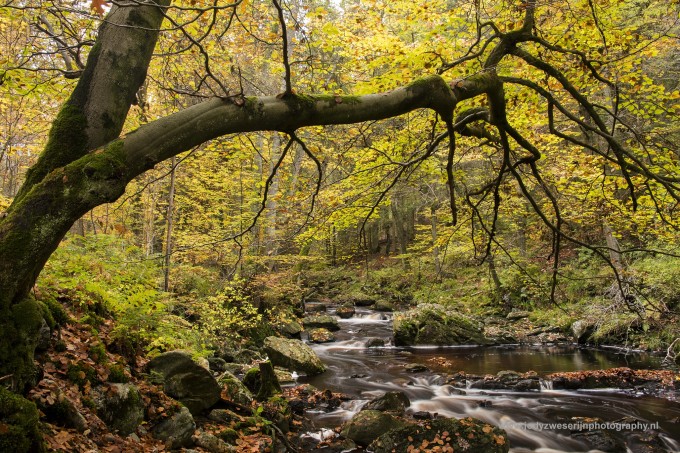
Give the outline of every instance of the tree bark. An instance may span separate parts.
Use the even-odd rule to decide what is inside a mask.
[[[436,202],[430,205],[431,223],[431,234],[433,245],[433,249],[432,251],[434,264],[437,277],[438,282],[441,278],[442,271],[439,253],[440,252],[438,242],[437,217],[438,202],[437,204]]]
[[[168,203],[166,221],[166,245],[164,261],[164,291],[169,291],[170,283],[170,271],[171,257],[173,246],[172,237],[174,223],[173,220],[176,172],[176,157],[171,157],[171,170],[168,197]]]
[[[14,391],[24,391],[35,379],[33,356],[38,331],[42,323],[41,306],[27,295],[43,266],[73,223],[94,207],[119,198],[129,180],[125,170],[126,160],[121,142],[111,142],[118,137],[136,92],[144,80],[163,18],[161,8],[152,3],[113,6],[99,30],[97,42],[89,54],[86,67],[73,92],[53,123],[46,147],[36,163],[28,172],[24,184],[0,222],[0,376],[10,376],[9,385]],[[95,149],[109,144],[105,149]],[[168,4],[165,0],[158,4]]]

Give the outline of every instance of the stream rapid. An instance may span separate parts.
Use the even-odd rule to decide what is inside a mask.
[[[634,425],[616,425],[608,431],[628,446],[622,451],[635,452],[640,435],[655,429],[666,451],[680,452],[680,405],[663,398],[608,389],[573,391],[552,391],[551,381],[541,379],[541,391],[518,392],[476,389],[446,385],[446,376],[462,371],[468,374],[494,374],[504,370],[519,372],[535,371],[541,377],[554,372],[605,369],[624,366],[632,368],[653,369],[660,367],[660,359],[648,354],[589,349],[566,345],[510,345],[494,347],[393,347],[392,342],[392,314],[357,308],[355,316],[349,319],[339,319],[341,330],[335,333],[336,342],[310,345],[328,368],[324,374],[299,380],[317,387],[345,394],[353,398],[331,412],[311,411],[307,413],[317,431],[309,434],[319,439],[333,435],[331,429],[352,418],[365,403],[390,391],[403,391],[411,400],[410,413],[424,411],[441,416],[461,418],[470,416],[501,427],[507,431],[512,453],[538,452],[542,453],[597,452],[591,445],[570,435],[571,428],[560,424],[570,423],[573,417],[596,417],[606,423],[632,419]],[[412,373],[405,368],[409,363],[427,366],[427,371]],[[385,346],[366,348],[368,339],[383,339]]]

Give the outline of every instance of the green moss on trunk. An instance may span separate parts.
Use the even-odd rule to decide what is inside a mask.
[[[12,390],[22,392],[31,386],[35,384],[36,375],[33,360],[34,351],[37,344],[38,333],[43,321],[43,312],[39,303],[32,299],[28,298],[0,313],[0,331],[2,335],[0,339],[0,377],[9,376],[3,383],[9,382]]]
[[[49,135],[48,143],[35,165],[31,167],[27,173],[26,179],[15,199],[22,198],[36,184],[54,169],[61,167],[78,158],[86,152],[87,136],[85,132],[87,125],[87,120],[80,108],[67,103],[60,111],[53,123]]]
[[[46,451],[39,429],[39,413],[34,403],[27,400],[19,395],[13,393],[0,386],[0,451],[5,452],[21,453],[28,452],[42,452]]]

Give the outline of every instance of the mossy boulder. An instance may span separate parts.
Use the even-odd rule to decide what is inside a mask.
[[[147,366],[148,370],[158,382],[163,384],[165,393],[185,405],[194,415],[213,406],[220,399],[221,387],[208,369],[196,363],[188,352],[182,351],[171,351],[160,355],[151,360]]]
[[[358,413],[349,421],[344,424],[341,431],[341,436],[350,439],[359,445],[366,446],[383,434],[391,430],[408,426],[408,422],[393,415],[383,412],[375,410],[365,410]]]
[[[306,329],[323,328],[327,329],[331,331],[336,331],[340,329],[337,319],[333,316],[329,315],[311,315],[313,316],[308,316],[303,319],[303,324]]]
[[[261,377],[259,368],[255,367],[248,369],[244,375],[243,382],[244,386],[253,394],[257,393],[261,385]]]
[[[405,412],[406,408],[410,406],[410,401],[408,397],[404,392],[398,391],[391,391],[384,394],[384,395],[369,402],[362,407],[362,411],[367,410],[376,410],[386,412],[392,412],[400,415]]]
[[[200,429],[193,435],[192,439],[196,446],[200,447],[205,450],[212,453],[229,453],[238,451],[235,447],[228,445],[225,441],[214,435]]]
[[[349,299],[353,305],[360,307],[368,307],[374,305],[376,302],[376,298],[360,292],[350,294]]]
[[[346,304],[348,305],[343,305],[338,307],[336,310],[336,315],[343,319],[347,319],[352,318],[355,314],[356,311],[354,306],[352,305]]]
[[[591,338],[596,329],[596,325],[595,322],[583,319],[581,319],[574,322],[570,327],[571,332],[574,340],[580,344],[584,344],[588,342]]]
[[[312,375],[323,373],[325,371],[325,367],[319,358],[309,346],[299,340],[274,337],[267,337],[264,341],[264,349],[271,361],[273,365],[283,367],[287,369]]]
[[[173,414],[153,427],[151,431],[155,438],[165,442],[172,449],[176,449],[189,446],[193,444],[192,437],[196,429],[196,425],[192,415],[186,407],[181,407],[179,411]]]
[[[73,401],[69,398],[61,390],[57,390],[56,398],[51,404],[43,399],[37,398],[36,403],[39,408],[45,415],[45,420],[56,425],[72,428],[82,433],[88,428],[87,422],[83,415],[78,410]]]
[[[384,300],[379,300],[373,305],[372,309],[377,311],[386,312],[390,312],[394,311],[394,304],[388,301]]]
[[[0,451],[5,452],[23,453],[28,452],[43,452],[45,449],[39,430],[39,413],[35,404],[19,395],[11,392],[0,385]]]
[[[94,400],[99,418],[107,424],[111,429],[119,432],[122,436],[126,436],[134,432],[144,419],[144,411],[145,407],[138,389],[133,384],[110,384],[97,390],[95,396]]]
[[[410,451],[415,448],[421,451],[431,451],[437,445],[441,451],[463,451],[467,453],[505,453],[509,451],[508,441],[505,431],[476,419],[470,417],[462,419],[442,419],[430,420],[422,424],[413,424],[388,430],[371,443],[369,449],[376,453],[403,452]]]
[[[393,326],[394,340],[395,346],[428,345],[452,345],[475,344],[488,344],[489,340],[483,334],[482,326],[478,323],[452,309],[448,309],[438,304],[424,304],[395,316]]]
[[[241,405],[248,406],[252,403],[253,396],[249,389],[234,375],[226,370],[219,378],[218,383],[222,389],[222,393],[226,399]]]
[[[307,302],[305,305],[305,311],[309,313],[319,313],[326,312],[328,308],[326,304],[318,302]]]
[[[316,329],[312,329],[309,333],[309,341],[315,343],[324,343],[331,342],[335,341],[335,337],[331,331],[325,328],[318,328]]]
[[[302,330],[303,332],[303,327],[301,323],[293,320],[276,326],[276,331],[285,337],[290,338],[300,339]]]

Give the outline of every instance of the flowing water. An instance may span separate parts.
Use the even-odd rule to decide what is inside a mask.
[[[336,333],[336,342],[311,346],[329,369],[325,374],[301,380],[317,387],[347,394],[355,398],[331,413],[318,412],[309,414],[318,430],[313,436],[320,438],[333,434],[326,428],[332,428],[351,418],[368,401],[388,391],[398,390],[406,393],[411,401],[409,412],[426,411],[448,417],[474,417],[504,428],[508,433],[512,452],[597,452],[584,443],[571,437],[569,430],[547,424],[569,421],[573,417],[598,417],[607,423],[629,417],[654,427],[657,423],[665,449],[680,453],[680,405],[661,398],[641,395],[630,395],[616,389],[572,392],[552,390],[551,382],[541,380],[541,391],[525,392],[496,391],[454,387],[445,384],[443,376],[461,371],[471,374],[495,374],[503,369],[519,372],[536,371],[541,377],[553,372],[604,369],[623,366],[634,368],[659,368],[659,358],[644,354],[625,354],[615,351],[592,350],[569,346],[450,347],[443,348],[427,347],[399,348],[391,346],[392,330],[391,315],[358,309],[354,318],[339,321],[342,329]],[[627,451],[635,451],[635,435],[650,429],[640,425],[633,427],[623,426],[613,434],[631,446]],[[409,373],[404,367],[409,364],[421,364],[430,368],[427,372]],[[366,348],[366,341],[372,338],[385,340],[385,347]]]

